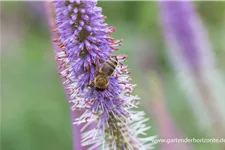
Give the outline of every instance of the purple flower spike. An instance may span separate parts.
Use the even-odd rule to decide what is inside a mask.
[[[214,59],[213,50],[208,37],[207,31],[201,19],[196,11],[193,3],[189,1],[168,1],[164,2],[159,2],[160,9],[165,38],[172,63],[175,67],[178,77],[192,105],[191,106],[201,124],[201,128],[205,128],[208,132],[210,129],[220,136],[224,136],[225,130],[225,112],[223,107],[225,103],[224,102],[225,97],[224,92],[221,91],[222,87],[224,87],[224,80],[222,76],[221,70],[215,65]]]
[[[187,66],[192,69],[195,70],[208,65],[213,61],[210,50],[211,45],[205,42],[208,41],[205,29],[201,21],[196,12],[195,8],[191,2],[183,1],[176,2],[178,1],[167,1],[165,2],[160,2],[159,4],[161,12],[163,26],[165,31],[165,37],[168,44],[171,50],[174,55],[181,55],[181,59],[183,59],[187,62]],[[175,62],[177,66],[181,61]]]
[[[54,40],[62,50],[56,53],[56,59],[59,63],[59,73],[64,82],[63,83],[71,104],[74,111],[82,111],[82,114],[74,120],[74,125],[85,124],[81,131],[83,132],[82,139],[82,146],[90,146],[90,150],[100,147],[104,147],[104,149],[116,149],[120,150],[125,149],[127,150],[140,149],[144,150],[153,148],[151,142],[154,137],[142,138],[138,137],[150,128],[143,124],[148,120],[144,116],[144,112],[134,112],[129,109],[136,107],[136,103],[140,99],[136,96],[131,95],[135,85],[130,82],[129,71],[128,67],[123,63],[127,57],[127,56],[121,54],[116,56],[118,62],[113,75],[109,77],[109,83],[105,89],[101,91],[97,90],[94,84],[94,81],[98,73],[97,66],[102,67],[103,63],[107,61],[111,57],[111,53],[118,49],[122,40],[116,40],[109,36],[109,35],[117,30],[113,27],[110,27],[104,23],[106,17],[102,15],[102,9],[96,6],[97,2],[92,0],[78,1],[54,1],[56,12],[56,20],[58,29],[53,30],[58,33],[59,38]],[[89,125],[94,122],[97,123],[97,127],[91,130],[85,131]]]

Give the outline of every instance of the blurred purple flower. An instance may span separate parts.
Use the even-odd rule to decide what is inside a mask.
[[[83,133],[82,138],[82,145],[84,146],[93,145],[88,149],[92,149],[103,146],[107,149],[151,149],[151,141],[154,137],[142,138],[138,137],[150,128],[144,124],[148,119],[144,117],[144,112],[135,112],[128,109],[136,107],[136,102],[140,99],[136,96],[131,95],[135,85],[131,84],[131,79],[128,75],[129,71],[127,67],[122,62],[128,57],[124,55],[117,55],[118,64],[113,75],[110,77],[108,87],[103,91],[96,90],[92,83],[93,83],[96,76],[96,65],[100,66],[110,57],[111,53],[115,51],[122,41],[120,40],[115,40],[109,36],[113,32],[115,32],[115,28],[103,23],[106,17],[102,15],[102,8],[96,7],[97,1],[90,0],[82,1],[78,0],[72,1],[52,1],[55,5],[57,27],[54,31],[58,34],[59,38],[53,41],[57,43],[61,50],[56,52],[56,59],[59,63],[59,73],[64,82],[63,83],[68,95],[68,99],[72,106],[72,110],[82,111],[82,115],[75,119],[74,124],[78,124],[85,123],[84,127],[80,130],[83,132],[92,122],[97,122],[97,128]]]
[[[171,60],[175,68],[178,73],[180,81],[185,87],[185,92],[189,94],[189,99],[195,112],[198,116],[199,120],[203,121],[202,126],[216,126],[216,128],[212,127],[215,131],[217,135],[224,134],[225,130],[224,126],[225,122],[225,118],[223,106],[224,104],[224,93],[218,93],[222,85],[217,83],[222,83],[221,77],[219,76],[219,72],[215,70],[215,64],[211,46],[208,37],[207,32],[201,20],[198,15],[192,2],[184,1],[167,1],[165,2],[159,2],[160,9],[162,21],[162,25],[164,28],[165,35],[165,39],[169,48],[169,52]]]
[[[45,7],[44,4],[44,2],[40,1],[28,1],[26,2],[27,4],[29,9],[32,9],[30,10],[32,17],[32,19],[36,21],[38,23],[45,23],[46,19],[47,20],[46,16],[45,11],[43,11]]]
[[[149,78],[151,85],[152,94],[151,95],[153,100],[151,105],[151,110],[153,113],[154,118],[157,124],[158,131],[159,133],[159,137],[163,139],[183,139],[185,138],[182,132],[177,125],[175,121],[172,117],[168,109],[168,105],[166,101],[165,94],[165,92],[162,86],[162,80],[159,73],[157,73],[154,71],[150,71]],[[192,145],[187,143],[176,143],[170,142],[172,143],[159,143],[160,150],[192,150]]]
[[[211,45],[206,41],[208,41],[206,33],[200,18],[198,16],[192,3],[193,2],[181,1],[180,2],[174,1],[167,1],[165,2],[159,2],[160,6],[161,13],[162,19],[162,25],[164,28],[166,41],[170,49],[175,55],[181,55],[182,59],[183,59],[189,64],[187,64],[190,68],[195,70],[200,67],[204,67],[204,65],[209,65],[212,61],[212,54],[210,51]],[[180,63],[179,61],[174,63]],[[179,64],[174,64],[177,65]]]

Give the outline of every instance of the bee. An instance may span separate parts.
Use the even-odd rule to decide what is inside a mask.
[[[94,86],[97,91],[103,91],[108,87],[109,83],[109,79],[113,74],[117,66],[118,62],[118,61],[117,57],[113,55],[109,59],[104,62],[100,68],[97,65],[96,69],[97,74],[94,80]]]

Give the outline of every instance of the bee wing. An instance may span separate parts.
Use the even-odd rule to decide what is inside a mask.
[[[111,76],[113,74],[114,70],[111,66],[107,65],[103,65],[101,68],[100,72],[108,76]]]
[[[110,59],[106,61],[105,66],[104,64],[102,70],[103,68],[103,72],[104,72],[109,76],[111,76],[114,72],[115,68],[116,70],[117,64],[117,58],[115,58],[111,57]]]

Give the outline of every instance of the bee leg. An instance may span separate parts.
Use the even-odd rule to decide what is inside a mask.
[[[95,73],[96,76],[99,72],[99,66],[100,65],[96,64]]]
[[[94,86],[94,82],[92,82],[88,84],[88,87],[90,87]]]

